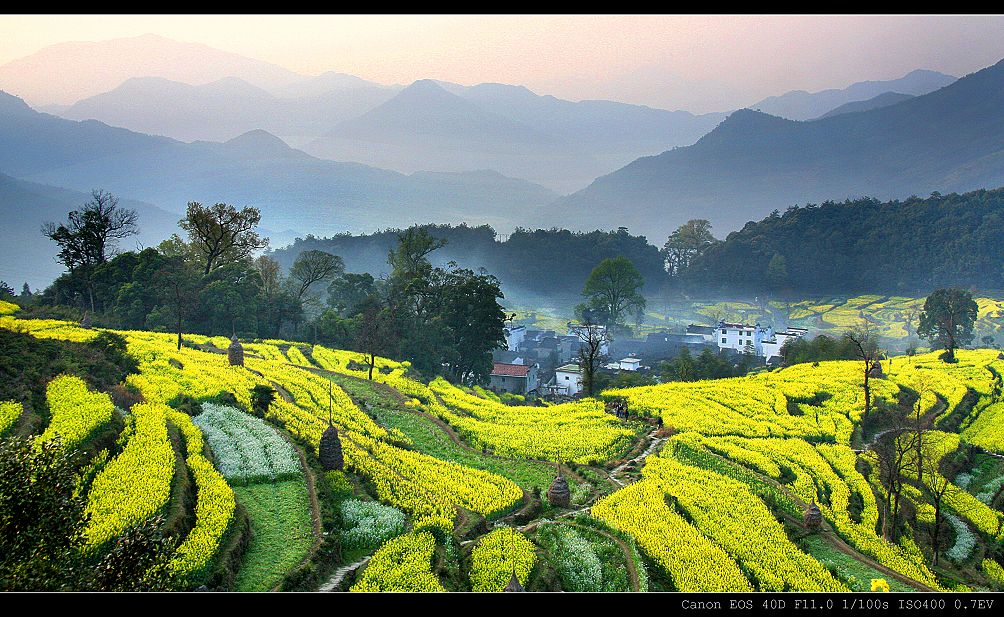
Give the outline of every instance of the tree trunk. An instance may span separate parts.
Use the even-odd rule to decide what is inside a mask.
[[[865,407],[864,416],[867,417],[870,411],[870,394],[869,373],[871,369],[871,363],[869,360],[865,360],[864,383]]]
[[[370,358],[368,375],[368,379],[371,380],[373,379],[373,373],[375,362],[375,354],[370,354]]]
[[[940,502],[935,506],[934,527],[932,534],[932,566],[938,566],[939,560],[940,538],[940,533],[942,524],[942,520]]]

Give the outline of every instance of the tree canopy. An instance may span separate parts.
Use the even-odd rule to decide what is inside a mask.
[[[644,284],[643,277],[630,260],[622,256],[604,259],[595,267],[586,280],[582,292],[597,321],[608,326],[622,324],[624,316],[629,312],[639,311],[645,307],[645,299],[640,292]]]
[[[255,230],[260,221],[261,215],[259,209],[252,207],[246,207],[239,210],[230,204],[218,203],[207,207],[197,202],[188,202],[186,217],[179,222],[180,227],[189,233],[190,242],[202,258],[204,265],[204,274],[207,274],[227,259],[241,259],[250,258],[253,253],[268,246],[268,238],[262,239]]]
[[[918,335],[929,340],[935,345],[946,350],[944,358],[947,362],[955,361],[954,350],[958,347],[970,343],[974,336],[974,325],[978,316],[978,306],[969,292],[961,289],[952,288],[950,289],[938,289],[927,297],[919,320]]]

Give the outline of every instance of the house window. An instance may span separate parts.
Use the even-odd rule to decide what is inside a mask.
[[[564,377],[565,380],[569,380],[569,377],[567,376]]]
[[[721,341],[722,344],[727,344],[727,340],[726,338],[722,338]]]
[[[727,331],[726,329],[722,329],[721,333],[726,335]]]

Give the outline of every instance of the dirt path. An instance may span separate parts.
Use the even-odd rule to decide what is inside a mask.
[[[343,580],[349,575],[368,563],[372,556],[368,555],[356,563],[343,566],[335,570],[331,577],[324,584],[319,587],[318,591],[325,592],[332,592],[341,591],[340,586]]]
[[[655,437],[659,429],[655,429],[646,436],[646,439],[650,440],[648,447],[639,455],[621,464],[609,473],[610,479],[621,487],[628,485],[620,479],[615,476],[621,473],[630,465],[634,463],[642,463],[660,447],[667,441],[668,437]]]

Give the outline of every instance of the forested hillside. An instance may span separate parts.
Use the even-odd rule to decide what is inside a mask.
[[[938,286],[957,286],[996,289],[1004,288],[1004,261],[998,247],[1004,246],[1004,188],[886,202],[870,199],[814,204],[773,214],[734,233],[693,260],[680,277],[686,287],[730,291],[795,290],[800,293],[858,292],[885,293],[923,292]]]

